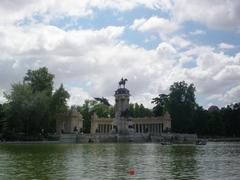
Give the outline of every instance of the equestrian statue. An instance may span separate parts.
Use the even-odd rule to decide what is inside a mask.
[[[124,89],[125,87],[126,81],[127,81],[129,80],[125,78],[124,80],[123,78],[123,76],[119,82],[119,88],[120,88],[122,84]]]

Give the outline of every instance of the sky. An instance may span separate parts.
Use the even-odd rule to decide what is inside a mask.
[[[114,99],[114,92],[118,87],[119,80],[123,77],[128,79],[126,86],[131,92],[131,102],[143,103],[147,107],[152,107],[151,99],[161,93],[169,93],[169,88],[174,82],[181,81],[194,84],[196,88],[196,100],[199,105],[207,108],[212,105],[222,107],[235,102],[240,102],[240,0],[80,0],[0,0],[0,103],[6,102],[2,92],[10,93],[11,84],[21,82],[28,69],[37,69],[44,66],[48,68],[49,72],[55,74],[55,90],[62,83],[70,94],[69,105],[81,105],[85,99],[91,99],[95,97],[107,97],[113,105]]]

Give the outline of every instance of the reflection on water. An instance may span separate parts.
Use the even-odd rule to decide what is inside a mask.
[[[171,151],[172,152],[168,155],[172,158],[171,161],[171,173],[174,179],[189,179],[193,180],[194,179],[198,179],[198,174],[196,164],[197,164],[196,159],[197,147],[195,146],[191,146],[188,145],[184,146],[172,146]]]
[[[163,146],[159,144],[89,144],[61,145],[54,144],[50,145],[37,144],[31,145],[10,145],[4,144],[0,145],[0,179],[90,179],[240,179],[240,144],[236,143],[210,143],[206,146],[184,145]],[[132,176],[128,173],[130,168],[135,168],[136,174]]]

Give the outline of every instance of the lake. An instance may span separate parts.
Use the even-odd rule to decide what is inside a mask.
[[[217,179],[240,180],[240,143],[213,143],[209,142],[206,146],[186,145],[164,145],[148,143],[140,144],[49,144],[0,144],[0,179],[42,179],[46,180],[51,179],[99,179],[189,179]]]

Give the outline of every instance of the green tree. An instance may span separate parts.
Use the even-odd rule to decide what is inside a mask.
[[[2,133],[3,129],[5,116],[3,104],[0,104],[0,133]]]
[[[43,67],[36,70],[28,70],[24,79],[23,84],[19,83],[13,85],[10,94],[5,94],[7,101],[5,111],[5,117],[4,121],[6,122],[7,131],[15,133],[15,132],[19,132],[24,133],[30,135],[36,135],[40,133],[43,128],[47,132],[55,132],[56,113],[62,112],[66,112],[68,108],[67,105],[67,100],[70,96],[68,92],[64,89],[62,85],[58,88],[52,96],[53,85],[53,81],[54,75],[48,73],[47,67]]]
[[[33,93],[41,91],[46,91],[49,96],[53,95],[52,94],[53,88],[53,83],[54,75],[48,72],[48,69],[45,67],[43,67],[36,70],[28,70],[25,77],[24,78],[24,83],[26,83],[30,85],[32,89]]]
[[[134,107],[133,117],[140,117],[140,107],[137,102],[136,104],[135,102]]]
[[[84,104],[82,106],[78,106],[77,109],[82,115],[84,120],[83,125],[83,129],[85,133],[89,133],[90,132],[91,124],[91,120],[94,113],[96,113],[96,114],[99,118],[103,118],[103,117],[107,118],[114,117],[114,110],[112,106],[110,106],[103,101],[89,100],[85,100]]]
[[[129,106],[129,115],[130,117],[134,117],[134,104],[130,103]]]
[[[78,110],[82,115],[84,121],[83,122],[83,129],[84,133],[90,133],[91,123],[91,119],[94,112],[93,110],[93,106],[98,103],[94,100],[85,100],[84,104],[81,106],[80,106],[77,108]]]
[[[153,112],[154,116],[161,116],[167,111],[168,95],[164,94],[159,94],[159,97],[153,98],[151,103],[157,104],[153,107]]]
[[[55,91],[52,97],[52,104],[51,102],[52,108],[54,113],[67,112],[68,108],[67,103],[67,99],[71,98],[70,97],[70,95],[64,88],[62,83],[59,88]]]
[[[6,98],[9,106],[7,112],[8,122],[8,130],[15,132],[22,132],[26,134],[31,134],[31,135],[39,133],[41,129],[48,129],[49,113],[49,108],[50,100],[49,96],[46,95],[46,92],[43,92],[33,93],[31,88],[30,85],[26,84],[22,84],[18,83],[19,84],[14,84],[12,85],[12,89],[10,95],[5,95]]]
[[[70,97],[70,95],[64,88],[62,83],[59,88],[55,91],[51,99],[50,112],[51,110],[50,126],[50,130],[54,132],[56,128],[56,118],[58,113],[64,113],[68,111],[67,101]]]
[[[240,137],[240,130],[239,132],[240,126],[240,103],[235,103],[234,105],[230,105],[225,108],[223,108],[221,109],[222,115],[222,119],[224,120],[225,134],[226,136],[239,137]]]
[[[99,102],[107,106],[110,106],[110,104],[108,100],[109,99],[107,99],[103,97],[101,98],[95,97],[94,99]]]
[[[197,105],[195,101],[195,88],[193,84],[188,85],[186,82],[182,81],[183,82],[176,82],[170,87],[170,91],[168,103],[168,109],[171,115],[172,119],[172,129],[174,132],[189,133],[193,132],[193,117],[196,106]]]
[[[207,110],[205,110],[201,107],[197,107],[195,111],[194,110],[193,120],[194,132],[195,132],[199,135],[208,135],[209,133],[209,129],[208,124],[210,116]]]

